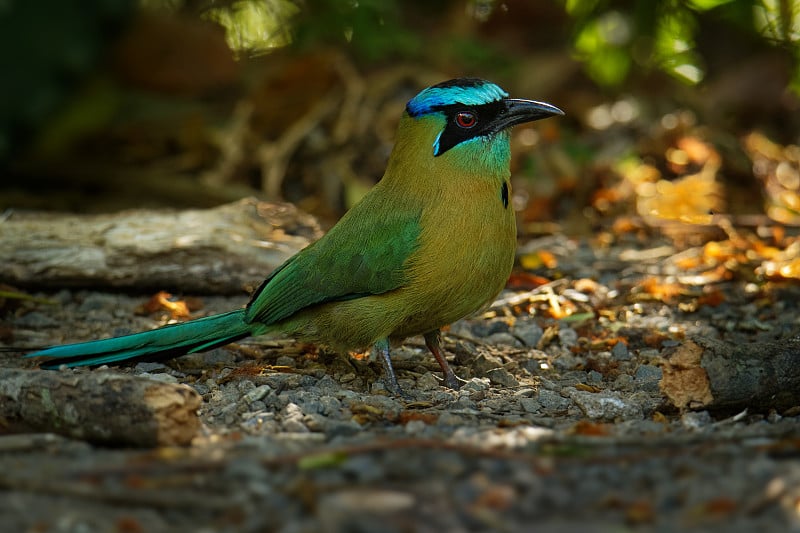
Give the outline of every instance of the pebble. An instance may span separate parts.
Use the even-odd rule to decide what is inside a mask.
[[[266,396],[273,390],[269,385],[261,385],[252,389],[248,392],[242,397],[243,401],[249,404],[263,399]]]
[[[148,374],[150,373],[142,373],[141,375],[149,378],[155,381],[166,383],[177,383],[178,379],[174,376],[170,374],[164,373]]]
[[[138,372],[146,373],[148,372],[163,371],[167,369],[166,365],[162,363],[156,362],[140,362],[135,365],[135,370]]]
[[[542,389],[540,391],[537,399],[540,406],[549,411],[559,412],[567,410],[571,403],[569,399],[563,397],[558,393],[552,390]]]
[[[510,333],[506,332],[498,332],[500,333],[495,333],[485,338],[485,342],[490,345],[513,346],[511,347],[521,348],[524,346],[522,342]]]
[[[275,362],[275,366],[280,366],[292,368],[296,367],[296,358],[283,355],[278,357]]]
[[[288,403],[283,411],[281,425],[284,430],[288,432],[301,433],[310,432],[304,421],[304,414],[298,405],[293,403]]]
[[[632,359],[631,354],[626,344],[622,342],[617,342],[611,350],[611,354],[616,360],[621,361],[628,361]]]
[[[543,336],[543,330],[539,325],[533,322],[526,322],[518,321],[511,329],[511,334],[520,340],[525,346],[532,347],[536,347]]]
[[[536,398],[526,397],[519,398],[520,405],[523,410],[528,413],[535,413],[541,410],[542,406],[541,402]]]
[[[489,354],[481,353],[474,361],[472,364],[473,370],[476,374],[483,376],[487,374],[489,370],[502,367],[503,366],[502,362],[499,358]]]
[[[645,364],[637,367],[634,376],[634,380],[638,389],[650,392],[659,392],[659,383],[663,376],[662,369],[659,367]]]
[[[699,411],[697,412],[691,411],[684,413],[681,417],[681,423],[684,428],[691,429],[701,429],[713,423],[713,419],[708,411]]]
[[[437,389],[441,386],[440,380],[435,377],[431,372],[427,372],[421,376],[417,379],[416,388],[420,390],[430,391]]]
[[[587,382],[590,383],[602,383],[603,379],[603,375],[599,372],[594,370],[590,370],[592,371],[587,372]]]
[[[560,342],[563,347],[568,348],[577,345],[579,337],[577,331],[569,327],[561,327],[558,332],[558,337]]]
[[[488,371],[486,375],[492,383],[505,387],[515,387],[519,386],[518,380],[509,372],[504,368],[495,368]]]
[[[484,391],[489,389],[489,380],[485,378],[473,378],[461,387],[461,391],[467,392]]]
[[[572,389],[569,393],[570,397],[586,416],[591,419],[613,421],[619,419],[641,419],[643,414],[641,405],[625,400],[620,395],[615,392],[607,391],[596,393]]]

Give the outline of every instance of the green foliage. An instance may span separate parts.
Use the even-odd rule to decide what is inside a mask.
[[[630,0],[626,2],[611,2],[607,0],[563,0],[564,9],[574,22],[574,53],[585,65],[587,73],[598,83],[605,86],[618,86],[638,67],[658,69],[688,84],[696,84],[704,78],[705,70],[702,54],[696,50],[696,36],[702,21],[716,19],[731,27],[744,28],[766,42],[789,49],[795,59],[794,90],[800,91],[800,3],[792,0],[672,0],[661,2],[649,0]]]
[[[223,6],[213,7],[204,13],[205,17],[218,23],[226,29],[226,42],[231,49],[238,53],[264,53],[271,49],[286,46],[291,42],[291,20],[300,10],[295,4],[288,0],[239,0]]]
[[[296,46],[302,47],[328,44],[349,46],[359,55],[368,60],[376,60],[395,56],[406,57],[416,55],[421,46],[421,40],[418,34],[404,23],[402,13],[403,5],[399,2],[380,0],[307,0],[303,5],[302,14],[298,17],[295,29]]]

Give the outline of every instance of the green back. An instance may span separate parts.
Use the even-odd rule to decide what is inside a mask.
[[[385,209],[366,198],[352,209],[324,236],[285,262],[265,280],[253,296],[246,309],[245,320],[270,325],[285,319],[302,310],[318,304],[351,299],[388,292],[402,287],[407,281],[405,262],[416,248],[420,231],[419,212],[398,213],[394,210]]]

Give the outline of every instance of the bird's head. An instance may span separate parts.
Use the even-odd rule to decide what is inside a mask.
[[[459,78],[437,84],[423,90],[408,102],[401,122],[397,140],[398,144],[408,141],[416,145],[413,149],[418,150],[422,148],[416,142],[427,144],[427,149],[416,156],[429,159],[432,165],[448,164],[481,173],[508,174],[510,157],[509,130],[514,125],[563,114],[561,110],[552,105],[537,101],[508,98],[508,93],[494,83],[476,78]]]

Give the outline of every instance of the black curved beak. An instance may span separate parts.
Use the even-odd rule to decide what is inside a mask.
[[[497,115],[492,125],[495,132],[498,132],[519,124],[535,121],[553,116],[564,115],[564,112],[558,108],[548,103],[530,100],[505,98],[502,102],[506,108]]]

